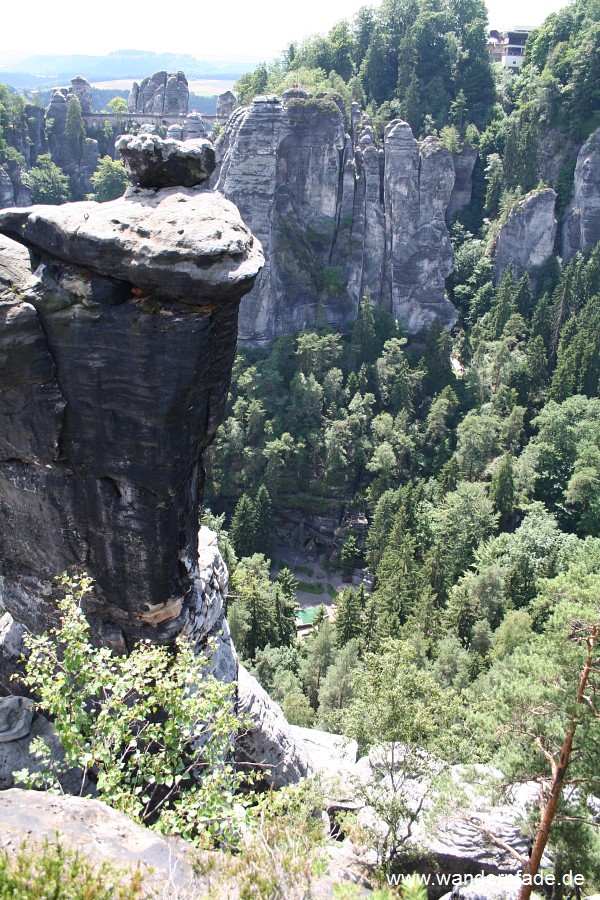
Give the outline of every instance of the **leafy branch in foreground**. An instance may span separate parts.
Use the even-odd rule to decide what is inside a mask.
[[[27,635],[25,641],[28,652],[24,682],[38,695],[38,709],[52,718],[65,755],[59,759],[41,738],[32,746],[42,765],[40,772],[22,771],[14,774],[29,786],[61,791],[60,777],[74,768],[82,771],[80,794],[91,781],[99,796],[111,806],[143,824],[203,843],[233,840],[236,833],[233,797],[243,778],[231,764],[232,738],[244,724],[234,713],[234,685],[222,683],[206,672],[207,657],[195,655],[190,642],[181,638],[174,649],[142,641],[128,656],[114,656],[109,649],[91,646],[90,628],[81,608],[82,599],[92,590],[93,580],[85,575],[71,580],[65,573],[59,579],[66,593],[58,603],[62,615],[60,627],[40,636]]]

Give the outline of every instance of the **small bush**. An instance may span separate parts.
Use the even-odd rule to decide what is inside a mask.
[[[88,624],[80,606],[83,599],[92,589],[92,580],[84,575],[73,581],[64,574],[60,579],[66,594],[57,604],[62,613],[61,626],[42,636],[26,635],[25,642],[29,651],[24,680],[39,697],[38,708],[52,718],[66,756],[59,761],[40,737],[31,744],[42,765],[40,772],[19,772],[14,774],[28,786],[60,791],[60,776],[70,769],[79,768],[82,772],[81,793],[90,779],[95,785],[100,799],[137,821],[165,833],[174,833],[205,844],[234,840],[237,830],[232,798],[242,779],[230,762],[233,737],[243,723],[234,714],[234,685],[227,685],[206,673],[207,656],[196,656],[189,641],[179,640],[175,649],[142,642],[127,656],[112,656],[110,649],[91,646]]]
[[[142,877],[139,871],[129,872],[120,872],[107,863],[96,867],[76,853],[63,848],[59,842],[51,843],[46,840],[41,848],[30,848],[23,844],[14,856],[5,851],[0,852],[0,900],[134,900],[143,896],[142,887]]]

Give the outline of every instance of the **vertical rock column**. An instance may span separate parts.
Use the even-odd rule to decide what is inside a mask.
[[[214,165],[212,145],[205,141],[178,144],[145,137],[124,142],[122,149],[137,185],[117,201],[101,204],[88,202],[2,211],[0,231],[29,248],[34,266],[19,247],[5,240],[0,257],[4,272],[2,349],[6,359],[0,379],[0,603],[18,620],[37,632],[53,621],[52,578],[66,569],[86,569],[97,582],[91,617],[98,634],[120,634],[126,644],[141,636],[168,642],[185,627],[190,610],[198,605],[197,528],[203,477],[201,457],[222,418],[236,342],[238,302],[252,285],[263,261],[261,249],[231,203],[198,187]]]

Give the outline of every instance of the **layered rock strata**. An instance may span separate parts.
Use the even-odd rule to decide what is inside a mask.
[[[237,109],[232,115],[219,147],[220,162],[215,180],[216,189],[235,202],[266,249],[266,265],[254,289],[241,306],[240,337],[253,341],[266,341],[283,334],[326,323],[341,331],[354,320],[360,299],[368,288],[375,304],[401,318],[410,332],[428,327],[437,315],[447,324],[454,320],[454,310],[445,297],[444,280],[452,269],[453,258],[444,218],[455,179],[451,154],[433,137],[418,145],[407,124],[396,121],[387,127],[382,150],[377,148],[371,124],[354,103],[350,112],[351,134],[345,134],[343,105],[331,99],[315,99],[303,91],[288,91],[282,99],[269,95],[257,98],[250,107]]]
[[[589,138],[580,150],[576,165],[572,200],[565,217],[562,236],[563,244],[563,258],[568,261],[577,252],[582,252],[596,244],[600,239],[600,127]]]
[[[227,573],[212,532],[197,527],[203,480],[202,457],[222,418],[236,343],[238,305],[264,263],[261,248],[230,201],[204,190],[201,183],[214,163],[203,141],[196,147],[158,139],[129,137],[121,143],[132,170],[146,184],[150,170],[158,174],[153,188],[131,187],[121,199],[100,205],[90,202],[6,210],[0,214],[0,353],[4,360],[0,381],[0,605],[7,611],[0,626],[0,673],[4,685],[20,651],[21,625],[38,632],[56,623],[53,576],[64,571],[87,570],[95,579],[94,595],[85,609],[96,640],[124,653],[140,637],[167,644],[185,632],[200,650],[211,638],[210,663],[215,676],[226,681],[238,680],[238,664],[225,619]],[[309,770],[305,756],[296,749],[281,712],[246,675],[242,702],[255,722],[244,743],[245,757],[271,768],[273,785],[295,780]],[[177,179],[189,187],[160,187]]]
[[[118,625],[128,641],[145,633],[163,641],[181,630],[197,590],[197,515],[202,483],[201,454],[212,439],[222,416],[236,341],[237,308],[242,295],[249,290],[262,264],[262,250],[230,202],[197,188],[152,190],[131,188],[123,198],[106,204],[84,203],[5,210],[1,215],[0,267],[3,369],[0,378],[0,517],[1,549],[0,600],[5,608],[29,627],[40,631],[52,617],[50,579],[67,568],[87,568],[97,581],[97,622]]]
[[[516,278],[520,278],[527,272],[534,281],[538,272],[552,254],[556,235],[557,223],[555,215],[556,193],[550,187],[542,190],[534,190],[516,202],[499,232],[494,253],[494,280],[498,282],[506,268],[512,263]]]

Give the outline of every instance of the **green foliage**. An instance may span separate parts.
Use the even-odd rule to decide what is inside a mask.
[[[32,742],[32,749],[42,765],[39,772],[19,772],[18,778],[33,786],[60,791],[61,774],[74,767],[81,770],[81,791],[91,780],[99,797],[134,820],[166,833],[173,833],[204,843],[235,838],[236,828],[232,813],[232,797],[241,779],[229,762],[231,739],[242,723],[233,713],[233,688],[206,674],[207,657],[196,656],[190,644],[180,639],[175,652],[166,647],[141,642],[126,656],[113,656],[107,648],[95,648],[90,641],[89,626],[80,606],[92,589],[92,581],[85,575],[73,581],[64,574],[59,580],[66,594],[57,604],[62,615],[60,626],[41,636],[25,635],[27,656],[23,681],[38,694],[38,708],[53,719],[57,736],[64,750],[64,759],[57,759],[41,737]]]
[[[349,534],[343,544],[340,556],[340,563],[342,571],[344,575],[351,575],[358,562],[360,555],[357,545],[356,538],[353,534]]]
[[[129,872],[116,869],[107,863],[95,867],[78,853],[67,850],[60,842],[51,843],[46,839],[41,847],[29,847],[24,843],[14,855],[4,849],[0,854],[0,900],[134,900],[146,895],[145,886],[139,871]]]
[[[100,202],[105,202],[111,200],[116,199],[122,195],[130,184],[129,179],[122,161],[114,161],[108,156],[104,156],[99,162],[96,170],[91,177],[91,182],[94,188],[94,199]]]
[[[43,204],[61,204],[70,201],[70,193],[69,179],[52,160],[50,154],[43,154],[38,157],[36,165],[23,176],[23,181],[31,190],[33,202]]]
[[[243,898],[287,898],[295,900],[311,896],[315,879],[326,869],[325,838],[320,812],[324,804],[322,790],[317,780],[306,780],[303,784],[267,794],[250,812],[248,827],[243,834],[239,853],[199,861],[196,874],[209,876],[214,887],[208,895],[216,900],[223,897],[236,896]]]
[[[365,8],[358,11],[352,23],[344,21],[335,24],[327,36],[317,35],[310,37],[299,46],[291,43],[284,57],[268,66],[264,62],[236,82],[236,94],[244,105],[256,95],[270,91],[279,94],[296,84],[316,95],[333,89],[341,94],[347,110],[353,100],[371,102],[377,107],[376,128],[399,115],[408,120],[416,134],[420,133],[427,114],[440,129],[450,118],[462,136],[470,123],[481,129],[487,124],[495,97],[494,80],[485,47],[487,14],[482,3],[475,0],[466,8],[451,3],[433,11],[424,1],[396,0],[373,10]]]
[[[108,102],[107,107],[110,112],[115,115],[127,115],[127,102],[124,98],[119,96],[115,96]]]
[[[79,99],[75,96],[71,96],[68,101],[65,131],[67,143],[74,158],[79,161],[83,154],[83,145],[86,135],[85,126],[83,122],[81,106]]]

